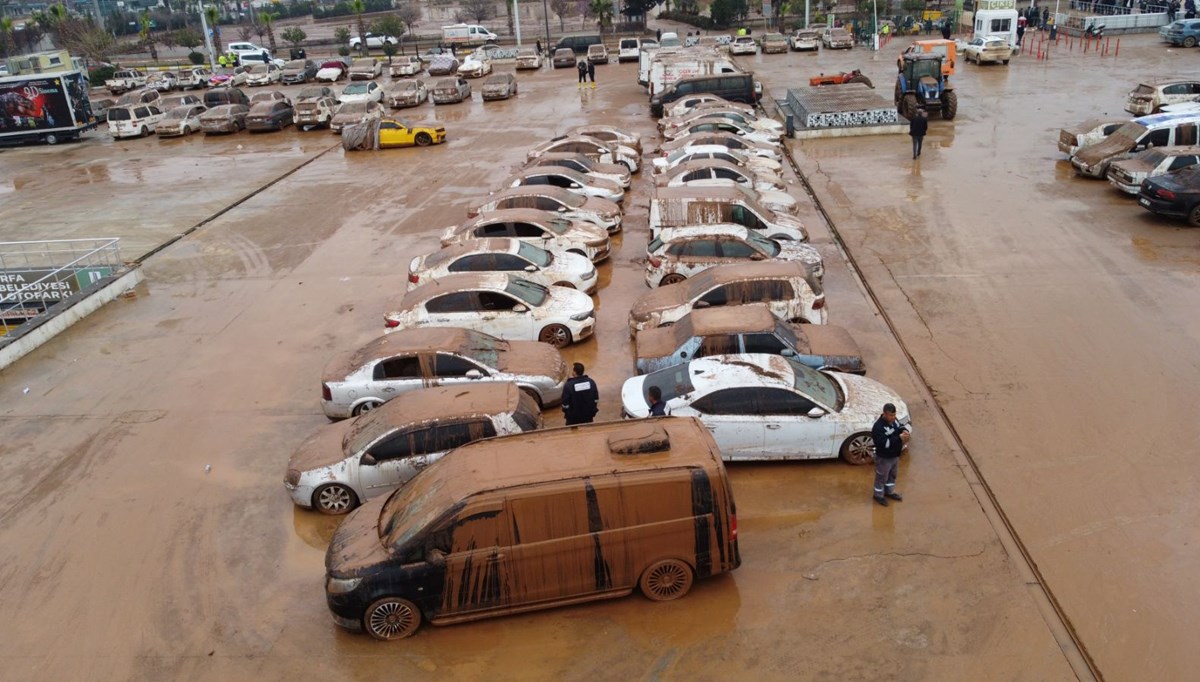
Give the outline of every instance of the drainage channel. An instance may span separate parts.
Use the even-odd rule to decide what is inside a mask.
[[[1103,676],[1059,602],[1046,582],[1036,563],[982,474],[975,460],[940,403],[936,399],[926,379],[895,325],[866,279],[864,273],[808,179],[795,161],[791,147],[785,142],[783,146],[786,159],[803,186],[806,193],[825,222],[835,242],[857,282],[889,329],[905,356],[908,364],[920,383],[926,402],[934,406],[941,426],[956,446],[952,449],[960,467],[968,467],[975,481],[968,480],[972,491],[1010,556],[1021,557],[1018,567],[1037,606],[1077,678],[1082,681],[1103,680]]]

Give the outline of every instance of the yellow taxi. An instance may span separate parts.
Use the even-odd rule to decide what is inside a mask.
[[[427,146],[431,144],[439,144],[445,142],[446,134],[444,126],[415,124],[405,119],[384,118],[380,121],[379,132],[379,144],[380,148],[412,146]]]

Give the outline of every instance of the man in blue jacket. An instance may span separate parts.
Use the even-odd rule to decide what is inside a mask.
[[[562,407],[567,425],[591,423],[598,411],[598,390],[594,381],[585,374],[584,364],[576,362],[573,366],[574,376],[567,380],[564,387],[562,397]]]
[[[888,506],[888,499],[902,501],[903,497],[895,489],[895,483],[898,470],[898,461],[904,446],[909,440],[910,434],[908,426],[899,424],[896,418],[896,406],[887,402],[883,407],[882,414],[872,427],[872,438],[874,443],[876,467],[873,493],[874,501],[882,506]]]

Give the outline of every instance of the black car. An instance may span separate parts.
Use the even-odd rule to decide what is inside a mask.
[[[246,120],[246,128],[252,132],[278,130],[293,123],[293,108],[288,102],[281,100],[258,102],[250,110]]]
[[[1174,217],[1186,218],[1191,225],[1200,227],[1200,167],[1193,166],[1179,171],[1147,179],[1142,183],[1138,201],[1141,206],[1156,214]]]
[[[307,83],[315,78],[318,66],[315,61],[308,59],[296,59],[286,63],[283,68],[282,77],[282,83],[289,84]]]

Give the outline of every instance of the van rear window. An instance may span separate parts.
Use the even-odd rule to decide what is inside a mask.
[[[120,108],[115,109],[109,109],[107,113],[107,121],[123,121],[132,119],[129,109]]]

